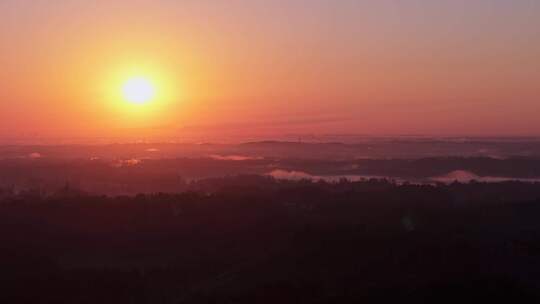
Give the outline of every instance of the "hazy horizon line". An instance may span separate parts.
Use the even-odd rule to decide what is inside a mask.
[[[514,141],[540,141],[540,135],[440,135],[418,134],[394,134],[378,135],[337,133],[339,134],[287,134],[280,136],[218,136],[198,137],[194,136],[162,137],[158,136],[145,138],[109,137],[38,137],[4,137],[0,137],[0,145],[89,145],[122,144],[237,144],[270,142],[311,143],[339,143],[348,144],[361,143],[362,141],[379,140],[392,140],[401,139],[414,141],[415,140],[424,140],[462,142],[477,141],[497,141],[501,142]]]

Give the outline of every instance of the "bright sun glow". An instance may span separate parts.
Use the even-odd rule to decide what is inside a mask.
[[[127,80],[124,84],[122,88],[123,97],[127,101],[136,104],[143,104],[149,102],[154,98],[155,94],[155,89],[152,83],[147,79],[143,77],[134,77]]]

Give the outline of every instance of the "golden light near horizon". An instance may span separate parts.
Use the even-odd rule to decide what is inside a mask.
[[[132,77],[125,81],[122,87],[122,94],[124,99],[128,102],[135,104],[144,104],[152,101],[156,94],[156,90],[154,84],[150,80],[146,78],[141,76]]]
[[[96,73],[95,80],[99,87],[97,91],[100,97],[103,111],[99,115],[110,129],[121,130],[122,135],[132,135],[136,133],[140,134],[141,130],[151,132],[163,124],[171,124],[180,117],[185,117],[190,110],[189,106],[185,103],[186,80],[177,73],[180,69],[164,68],[165,64],[151,63],[141,63],[136,66],[122,62],[122,59],[114,59],[119,63],[113,67],[107,67],[100,73]],[[143,62],[145,57],[139,58],[125,56],[130,62]],[[152,57],[148,56],[146,62],[152,62]],[[178,111],[180,102],[182,106],[182,112]]]

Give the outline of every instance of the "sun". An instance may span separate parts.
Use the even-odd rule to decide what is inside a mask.
[[[151,81],[147,78],[140,76],[132,77],[125,81],[122,87],[122,93],[125,100],[131,103],[136,104],[144,104],[150,102],[155,96],[155,88]]]

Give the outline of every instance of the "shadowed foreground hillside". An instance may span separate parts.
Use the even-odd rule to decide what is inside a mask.
[[[378,180],[334,183],[299,181],[277,181],[267,177],[244,176],[200,181],[195,192],[117,197],[87,196],[67,191],[45,198],[31,194],[5,196],[0,204],[0,282],[2,289],[0,300],[4,303],[329,303],[388,302],[455,303],[460,300],[486,302],[497,300],[517,302],[538,300],[540,272],[540,185],[512,182],[496,184],[479,183],[430,186],[400,185]]]

